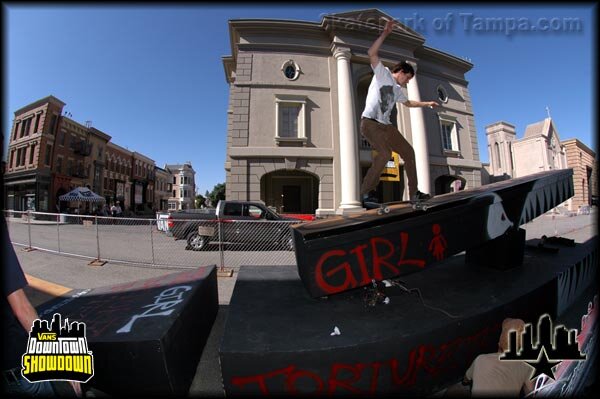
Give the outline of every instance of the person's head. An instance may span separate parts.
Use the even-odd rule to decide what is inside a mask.
[[[404,61],[398,63],[393,67],[391,71],[392,75],[398,84],[402,86],[408,84],[409,80],[413,78],[415,74],[414,68],[408,63]]]
[[[498,344],[498,348],[499,352],[504,352],[509,349],[509,331],[517,331],[516,350],[519,351],[522,346],[522,333],[525,329],[525,324],[523,320],[519,319],[505,318],[502,324],[502,330]]]

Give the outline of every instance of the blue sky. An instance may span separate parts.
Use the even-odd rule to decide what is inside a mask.
[[[273,18],[320,22],[323,14],[371,8],[377,8],[413,28],[426,38],[426,45],[459,57],[467,57],[475,66],[467,74],[478,136],[481,161],[488,162],[485,126],[502,119],[516,126],[518,138],[522,137],[525,127],[546,117],[548,108],[562,139],[577,138],[596,151],[596,122],[593,117],[595,77],[595,10],[592,4],[566,6],[456,6],[446,5],[403,7],[387,3],[309,4],[305,7],[290,7],[194,4],[175,6],[145,6],[141,3],[119,6],[84,5],[20,5],[4,2],[4,100],[2,104],[4,137],[8,137],[15,110],[50,94],[64,101],[73,119],[83,124],[91,119],[93,126],[112,136],[115,143],[148,156],[159,165],[191,161],[196,173],[196,183],[200,194],[225,180],[226,115],[228,91],[221,57],[231,54],[227,20],[242,18]]]

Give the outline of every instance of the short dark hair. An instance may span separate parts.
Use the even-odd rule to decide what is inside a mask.
[[[395,73],[401,71],[406,74],[412,74],[414,77],[415,75],[414,67],[405,61],[403,61],[398,63],[392,68],[392,73]]]

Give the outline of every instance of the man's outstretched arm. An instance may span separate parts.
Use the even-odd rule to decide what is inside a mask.
[[[424,102],[420,101],[408,100],[402,103],[408,107],[425,107],[427,106],[432,108],[436,106],[440,106],[438,105],[440,104],[434,101],[428,101]]]
[[[378,37],[369,49],[368,52],[369,57],[372,68],[376,67],[380,61],[378,55],[379,50],[384,41],[391,32],[392,32],[394,24],[397,23],[393,20],[388,20],[381,35]]]

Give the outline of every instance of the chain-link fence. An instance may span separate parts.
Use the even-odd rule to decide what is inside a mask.
[[[170,230],[164,227],[165,220],[144,218],[111,217],[20,211],[4,211],[12,243],[26,247],[68,255],[79,256],[93,260],[130,263],[140,265],[182,268],[194,268],[201,265],[216,264],[222,269],[238,269],[242,265],[296,265],[293,248],[290,225],[301,221],[229,220],[216,220],[179,219]]]

